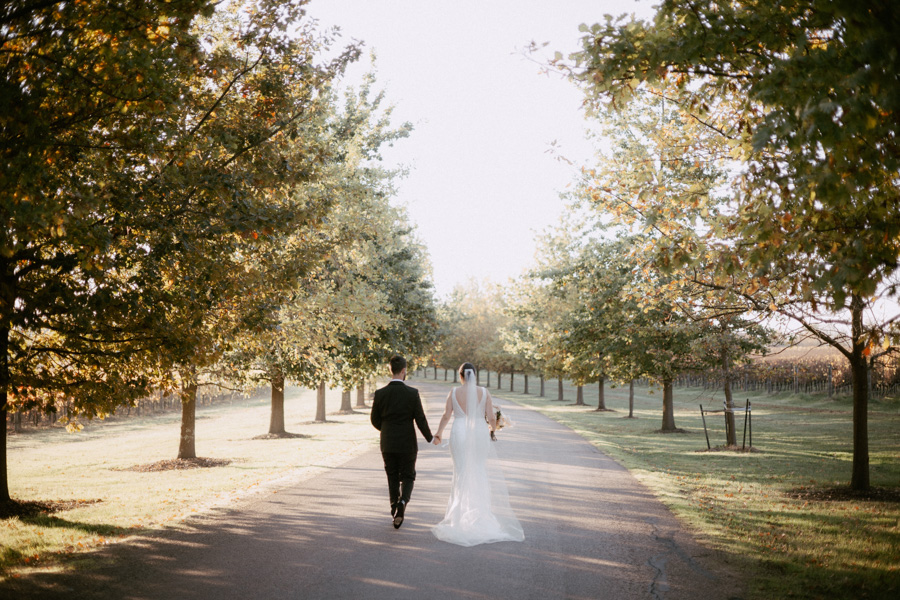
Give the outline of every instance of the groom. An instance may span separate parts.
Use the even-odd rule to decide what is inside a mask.
[[[415,468],[418,446],[415,430],[413,426],[413,421],[429,443],[433,440],[424,412],[418,390],[406,385],[404,381],[406,377],[406,360],[400,356],[394,356],[389,360],[392,379],[386,386],[376,391],[370,418],[374,427],[380,431],[380,445],[388,481],[389,492],[394,529],[398,529],[403,521],[406,506],[409,502],[416,475]]]

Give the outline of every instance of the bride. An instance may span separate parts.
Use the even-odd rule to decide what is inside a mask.
[[[465,363],[458,369],[464,384],[448,393],[446,408],[434,439],[434,444],[439,444],[444,430],[452,415],[454,419],[449,442],[453,464],[452,486],[445,518],[431,529],[439,540],[464,546],[504,541],[524,541],[523,529],[510,507],[504,478],[496,464],[496,455],[490,441],[490,433],[496,426],[496,418],[490,394],[486,388],[476,387],[475,367],[470,363]]]

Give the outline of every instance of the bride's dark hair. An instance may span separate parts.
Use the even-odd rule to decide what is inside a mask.
[[[465,380],[465,376],[464,374],[466,370],[476,371],[474,365],[468,362],[461,364],[458,370],[459,375],[461,380]]]

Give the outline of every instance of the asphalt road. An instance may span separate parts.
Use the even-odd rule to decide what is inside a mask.
[[[741,589],[731,567],[688,537],[668,510],[624,469],[569,430],[531,410],[500,401],[516,425],[502,431],[496,447],[503,463],[512,505],[526,532],[524,543],[507,542],[464,548],[437,541],[428,529],[442,518],[449,492],[452,468],[449,451],[421,443],[416,487],[402,528],[392,528],[381,456],[373,451],[319,476],[189,522],[187,527],[97,552],[94,568],[76,575],[44,574],[24,581],[16,597],[167,600],[284,599],[542,599],[727,599],[740,597]],[[448,388],[416,381],[428,407],[429,421],[435,430]]]

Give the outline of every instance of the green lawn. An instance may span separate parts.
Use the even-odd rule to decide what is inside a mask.
[[[869,422],[872,485],[890,489],[883,499],[873,500],[842,496],[835,500],[832,490],[850,482],[851,430],[850,399],[738,393],[734,396],[741,406],[748,397],[752,402],[753,452],[708,451],[698,406],[721,409],[722,393],[697,389],[675,389],[675,424],[687,432],[661,435],[661,389],[636,388],[635,419],[627,419],[627,388],[606,389],[606,405],[616,412],[595,412],[598,393],[596,384],[585,389],[585,401],[593,407],[574,407],[575,389],[566,382],[564,402],[557,401],[557,380],[546,382],[546,398],[537,398],[538,381],[531,377],[529,395],[522,394],[523,382],[517,376],[514,392],[510,394],[508,374],[497,391],[494,375],[492,394],[536,409],[571,428],[625,466],[658,495],[700,539],[746,559],[753,598],[900,598],[900,404],[896,400],[872,401]],[[725,445],[723,415],[706,416],[713,447]],[[736,419],[739,445],[743,426],[743,415]]]
[[[314,423],[315,391],[288,388],[285,400],[286,430],[305,437],[282,439],[253,439],[269,431],[269,398],[264,394],[230,403],[198,407],[196,451],[200,457],[232,461],[224,467],[143,472],[126,469],[177,457],[181,411],[140,418],[116,419],[101,423],[88,423],[83,432],[71,434],[60,428],[9,435],[8,464],[11,496],[19,501],[68,501],[72,509],[50,515],[0,520],[0,581],[27,569],[57,569],[71,567],[70,555],[76,556],[82,550],[140,535],[142,531],[165,526],[177,526],[187,517],[252,493],[277,493],[273,483],[288,476],[293,481],[319,473],[377,445],[366,408],[347,415],[328,414],[327,423]],[[340,392],[328,390],[327,405],[330,411],[340,407]]]
[[[627,388],[607,389],[607,406],[616,411],[596,413],[591,407],[574,407],[575,390],[567,384],[565,402],[556,402],[556,381],[546,383],[547,398],[537,398],[537,379],[530,380],[530,395],[523,395],[521,377],[510,394],[508,375],[500,392],[493,378],[492,394],[532,407],[567,425],[626,466],[664,501],[701,540],[743,557],[752,579],[752,598],[896,598],[900,586],[900,402],[873,401],[869,423],[872,485],[893,489],[893,500],[827,499],[828,491],[849,481],[851,429],[849,399],[737,394],[741,404],[748,396],[753,403],[753,453],[707,452],[698,405],[721,406],[721,395],[698,389],[676,389],[676,423],[686,434],[659,434],[662,394],[638,387],[634,419],[627,419]],[[57,569],[72,566],[66,557],[83,549],[121,540],[158,526],[176,526],[187,516],[248,493],[276,493],[278,478],[310,476],[377,445],[365,409],[351,415],[329,415],[329,424],[313,424],[314,392],[290,389],[285,403],[288,430],[308,437],[276,440],[252,439],[267,431],[269,414],[266,396],[198,409],[197,455],[230,460],[230,465],[215,468],[143,473],[121,469],[176,457],[179,413],[89,425],[84,432],[42,431],[10,436],[9,461],[11,491],[16,499],[86,501],[54,516],[0,521],[0,576],[14,576],[23,569]],[[725,442],[721,415],[708,419],[713,446]],[[596,385],[585,389],[585,401],[596,406]],[[339,407],[339,392],[329,392],[328,407]]]

